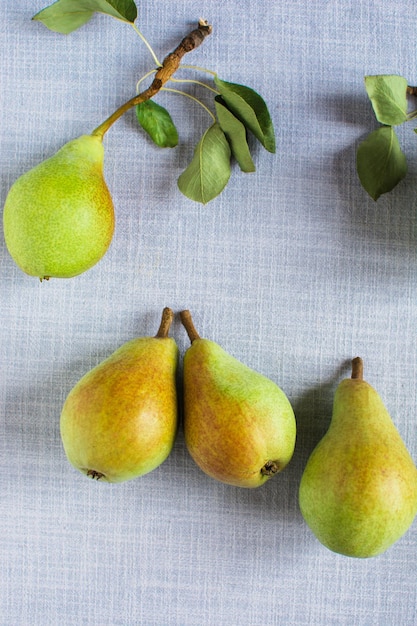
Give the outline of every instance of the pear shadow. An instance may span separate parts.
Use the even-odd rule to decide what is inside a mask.
[[[351,359],[346,359],[331,377],[319,384],[310,388],[298,398],[292,401],[297,424],[297,433],[295,449],[292,459],[285,469],[260,487],[249,491],[245,497],[246,505],[251,511],[259,510],[260,507],[276,518],[289,517],[301,524],[304,523],[298,505],[298,489],[305,466],[312,451],[327,431],[331,418],[332,413],[334,392],[342,377],[350,375],[351,367]]]
[[[46,449],[52,453],[60,445],[59,432],[59,421],[64,401],[69,392],[82,376],[97,363],[108,357],[110,352],[103,350],[95,354],[94,364],[86,365],[90,360],[86,357],[77,359],[66,368],[53,368],[45,375],[45,382],[41,375],[38,383],[29,385],[15,386],[7,385],[4,407],[4,435],[6,444],[9,449],[16,450],[17,444],[20,451],[24,453],[29,452],[31,456],[38,452],[43,454]]]
[[[335,388],[340,379],[340,372],[346,372],[350,364],[350,359],[327,381],[310,389],[293,404],[297,422],[297,439],[293,456],[286,468],[259,487],[251,489],[237,487],[219,482],[205,474],[196,464],[187,451],[182,428],[177,443],[176,453],[182,455],[183,471],[189,476],[184,480],[188,483],[190,497],[198,498],[199,494],[206,492],[211,498],[216,500],[220,509],[227,510],[247,521],[257,516],[278,522],[288,519],[300,526],[305,524],[298,507],[298,488],[308,457],[327,429],[330,421]]]
[[[161,310],[154,311],[133,319],[129,314],[127,321],[117,320],[122,331],[118,339],[107,335],[104,329],[103,333],[107,340],[101,340],[94,351],[78,353],[77,358],[58,367],[53,362],[44,372],[38,371],[36,383],[28,384],[21,383],[10,384],[10,378],[6,385],[4,408],[4,438],[9,449],[16,449],[17,441],[19,450],[31,453],[47,449],[55,450],[57,443],[60,448],[59,421],[64,402],[68,394],[77,382],[94,367],[106,359],[125,342],[140,336],[154,336],[157,332],[161,316]],[[93,318],[90,325],[94,326]],[[114,335],[118,334],[114,329]]]

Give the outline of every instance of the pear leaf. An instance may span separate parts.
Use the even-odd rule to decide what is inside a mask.
[[[178,133],[175,125],[168,111],[163,107],[152,100],[148,100],[136,106],[136,113],[137,119],[140,125],[149,135],[155,144],[161,147],[175,147],[178,143]]]
[[[32,19],[43,23],[48,29],[65,34],[69,34],[89,21],[95,12],[103,13],[125,22],[133,23],[137,16],[137,8],[134,0],[58,0],[34,15]]]
[[[368,137],[358,145],[356,162],[358,175],[362,185],[367,192],[374,200],[378,199],[380,195],[390,191],[405,177],[407,170],[407,163],[406,158],[400,147],[399,141],[394,129],[390,126],[382,126],[368,135]]]
[[[407,89],[408,83],[406,79],[400,76],[394,75],[375,75],[365,77],[365,87],[372,104],[373,109],[377,119],[381,124],[392,126],[401,124],[407,120],[407,111],[408,107],[407,96]]]
[[[220,79],[216,76],[214,81],[221,95],[229,108],[234,114],[255,136],[269,152],[274,153],[276,148],[275,143],[275,137],[273,124],[266,104],[262,97],[251,88],[238,84],[227,82]]]
[[[180,190],[184,195],[192,200],[205,204],[220,194],[226,185],[230,177],[231,170],[230,161],[231,152],[229,144],[219,124],[216,122],[206,130],[196,147],[194,153],[191,163],[181,175],[178,180],[178,186]]]
[[[215,101],[215,105],[218,121],[229,142],[232,153],[239,165],[242,171],[247,173],[255,171],[255,166],[251,157],[246,135],[246,128],[227,107],[225,102],[220,96],[216,96]]]

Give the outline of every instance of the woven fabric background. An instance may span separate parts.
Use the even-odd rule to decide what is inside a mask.
[[[235,165],[229,185],[217,199],[204,206],[189,201],[178,192],[176,179],[190,161],[195,144],[211,120],[203,108],[178,94],[160,93],[157,101],[168,108],[179,129],[180,145],[174,150],[159,150],[138,130],[132,110],[106,134],[105,175],[116,205],[117,228],[109,252],[93,269],[73,279],[40,282],[17,269],[1,239],[0,520],[0,625],[5,626],[410,626],[417,622],[417,521],[398,543],[378,558],[359,560],[332,554],[317,541],[303,521],[297,503],[298,484],[307,458],[329,423],[335,387],[349,372],[350,358],[363,356],[367,380],[379,391],[413,457],[417,461],[417,272],[416,249],[417,142],[412,123],[398,128],[401,144],[410,161],[407,179],[375,204],[360,186],[354,166],[357,143],[377,126],[363,83],[364,74],[399,74],[416,84],[416,8],[413,0],[326,0],[198,2],[194,0],[142,0],[137,24],[162,59],[203,16],[214,25],[213,35],[184,61],[217,71],[222,78],[254,87],[268,103],[276,130],[277,153],[273,156],[251,141],[257,172],[244,176]],[[59,437],[59,417],[64,398],[79,378],[126,340],[155,333],[164,305],[177,311],[189,307],[201,334],[220,343],[231,354],[278,383],[289,396],[297,415],[298,435],[295,455],[285,471],[257,490],[244,490],[221,484],[205,476],[188,456],[180,429],[172,454],[161,467],[139,479],[115,486],[89,481],[68,464]],[[151,56],[131,27],[100,14],[68,37],[52,32],[30,19],[46,1],[3,0],[0,27],[1,52],[0,169],[2,206],[12,181],[69,140],[92,130],[135,91],[136,81],[154,66]],[[212,94],[200,86],[176,85],[211,106]],[[189,343],[178,319],[171,330],[183,355]],[[210,82],[208,75],[184,70],[180,76]]]

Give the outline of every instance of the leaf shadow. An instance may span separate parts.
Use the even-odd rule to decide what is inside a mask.
[[[351,358],[342,362],[333,374],[325,380],[314,386],[309,387],[294,403],[294,410],[297,420],[297,443],[293,459],[293,485],[298,485],[308,459],[315,447],[327,431],[331,420],[334,394],[337,386],[342,378],[350,375],[351,367]]]
[[[318,95],[314,100],[313,110],[316,117],[327,122],[332,121],[359,128],[372,130],[372,124],[375,128],[377,124],[374,116],[371,105],[364,92],[364,95],[357,94],[335,93],[330,96],[326,95]]]

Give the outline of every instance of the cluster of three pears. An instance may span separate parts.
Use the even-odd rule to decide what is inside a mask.
[[[163,312],[160,328],[155,337],[144,337],[128,342],[83,377],[70,392],[64,404],[61,416],[61,436],[67,457],[76,468],[91,477],[109,482],[122,482],[150,472],[167,458],[174,443],[178,421],[176,386],[178,350],[175,340],[167,336],[174,313],[167,307]],[[192,457],[203,471],[219,481],[242,487],[257,487],[286,466],[293,453],[295,442],[295,419],[290,403],[282,391],[270,380],[247,367],[227,353],[216,343],[198,336],[188,311],[183,311],[180,316],[192,342],[184,357],[184,431],[186,444]]]

